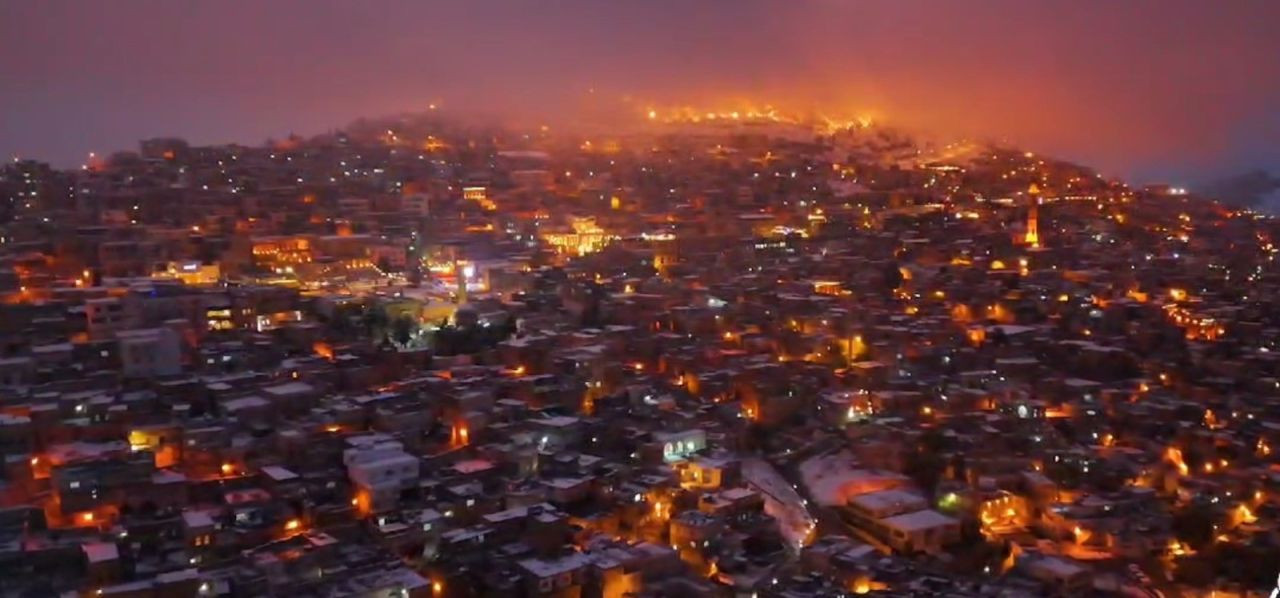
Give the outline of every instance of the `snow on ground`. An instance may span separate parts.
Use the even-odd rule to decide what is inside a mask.
[[[856,460],[850,453],[842,451],[837,453],[816,456],[802,462],[799,467],[801,476],[810,496],[821,506],[844,506],[850,497],[870,492],[899,487],[908,484],[908,478],[896,473],[884,471],[858,468]]]
[[[760,491],[765,499],[765,512],[778,520],[781,534],[791,546],[800,547],[805,544],[816,522],[807,510],[804,500],[783,476],[764,460],[755,458],[742,461],[742,473],[750,484]]]

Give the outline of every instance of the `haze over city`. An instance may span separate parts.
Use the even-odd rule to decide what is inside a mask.
[[[361,117],[421,110],[429,102],[496,115],[573,123],[592,88],[605,101],[626,97],[686,105],[733,100],[877,115],[885,122],[940,135],[1004,139],[1090,164],[1138,182],[1160,180],[1181,184],[1258,168],[1275,170],[1280,154],[1280,61],[1280,5],[1270,2],[950,2],[723,1],[685,2],[382,1],[377,3],[300,1],[207,3],[140,0],[106,3],[54,0],[50,2],[7,2],[0,9],[0,153],[78,165],[88,151],[113,152],[149,135],[181,134],[195,141],[256,143],[270,136],[319,133]]]

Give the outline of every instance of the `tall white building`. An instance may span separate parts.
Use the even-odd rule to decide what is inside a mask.
[[[177,333],[170,328],[150,328],[144,329],[117,331],[116,336],[118,341],[122,372],[127,377],[136,377],[145,378],[174,375],[181,372],[181,343]]]
[[[385,435],[367,435],[348,439],[349,448],[344,450],[343,459],[350,480],[357,488],[359,495],[368,499],[367,508],[375,512],[393,507],[398,501],[401,491],[413,487],[417,482],[419,475],[419,459],[405,452],[401,443]]]

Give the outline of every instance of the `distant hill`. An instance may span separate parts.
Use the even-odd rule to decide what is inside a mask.
[[[1195,191],[1208,197],[1220,200],[1226,204],[1237,207],[1246,207],[1273,212],[1280,212],[1280,177],[1260,169],[1211,181],[1197,186]]]

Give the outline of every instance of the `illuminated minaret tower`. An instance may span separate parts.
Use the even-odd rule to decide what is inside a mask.
[[[455,254],[453,261],[454,274],[457,282],[457,291],[456,296],[458,306],[465,305],[468,299],[467,294],[467,282],[469,271],[473,268],[469,265],[464,265],[460,262]]]
[[[1040,247],[1040,240],[1038,232],[1038,206],[1040,199],[1040,188],[1033,182],[1027,192],[1030,197],[1030,203],[1025,230],[1023,241],[1025,245],[1035,248]]]

